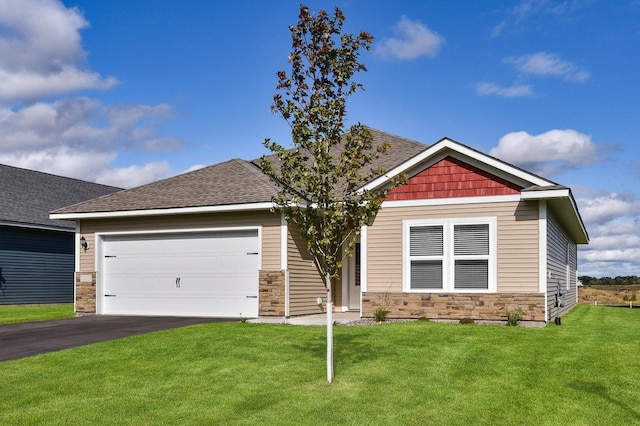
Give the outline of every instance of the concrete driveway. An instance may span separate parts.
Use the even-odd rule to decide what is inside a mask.
[[[64,349],[156,331],[209,322],[236,321],[238,319],[171,317],[106,316],[98,315],[59,320],[7,325],[0,326],[0,361],[11,360]]]

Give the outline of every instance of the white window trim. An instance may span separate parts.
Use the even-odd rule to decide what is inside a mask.
[[[403,220],[403,291],[411,293],[497,293],[497,274],[496,270],[497,260],[497,217],[474,217],[470,218],[427,219]],[[454,289],[453,270],[455,257],[453,253],[454,246],[453,239],[453,225],[467,225],[470,224],[489,224],[488,285],[488,289]],[[410,228],[416,226],[443,226],[443,242],[444,246],[443,267],[443,289],[411,289],[411,281]]]

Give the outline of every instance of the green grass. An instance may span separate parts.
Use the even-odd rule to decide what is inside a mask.
[[[640,424],[640,336],[638,329],[640,310],[579,305],[563,319],[562,326],[551,325],[539,329],[473,325],[455,325],[421,321],[364,327],[335,327],[336,377],[334,384],[325,383],[325,328],[271,324],[213,323],[153,333],[0,364],[0,424],[245,424],[444,425],[619,425]]]
[[[22,305],[0,306],[0,325],[8,324],[50,320],[69,318],[75,317],[73,304],[47,304],[45,305]]]

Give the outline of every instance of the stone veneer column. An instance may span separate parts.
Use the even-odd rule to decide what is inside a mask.
[[[285,316],[285,284],[286,276],[285,271],[281,270],[270,271],[268,270],[261,270],[259,273],[259,316]]]
[[[96,314],[96,272],[75,272],[76,298],[76,314]]]

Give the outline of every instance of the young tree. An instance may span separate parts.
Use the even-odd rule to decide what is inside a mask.
[[[629,303],[630,308],[633,308],[633,301],[634,303],[637,299],[637,295],[636,290],[633,290],[632,294],[630,295],[626,294],[623,298],[624,301],[628,301]]]
[[[324,280],[327,293],[326,303],[327,321],[327,380],[333,381],[332,280],[340,273],[342,253],[351,255],[363,224],[367,224],[379,210],[384,194],[363,190],[362,186],[371,179],[385,173],[380,169],[371,167],[371,163],[387,150],[387,144],[375,145],[368,128],[358,123],[346,130],[346,99],[363,86],[351,79],[355,73],[367,70],[358,58],[362,49],[369,50],[374,38],[365,31],[357,35],[341,33],[345,15],[337,7],[331,17],[325,10],[313,15],[306,6],[300,6],[299,23],[291,28],[292,50],[289,56],[292,72],[278,71],[277,91],[273,98],[272,111],[284,118],[291,128],[293,148],[288,149],[267,138],[263,145],[275,154],[261,159],[261,168],[282,189],[273,200],[277,210],[284,213],[287,221],[296,224]]]

